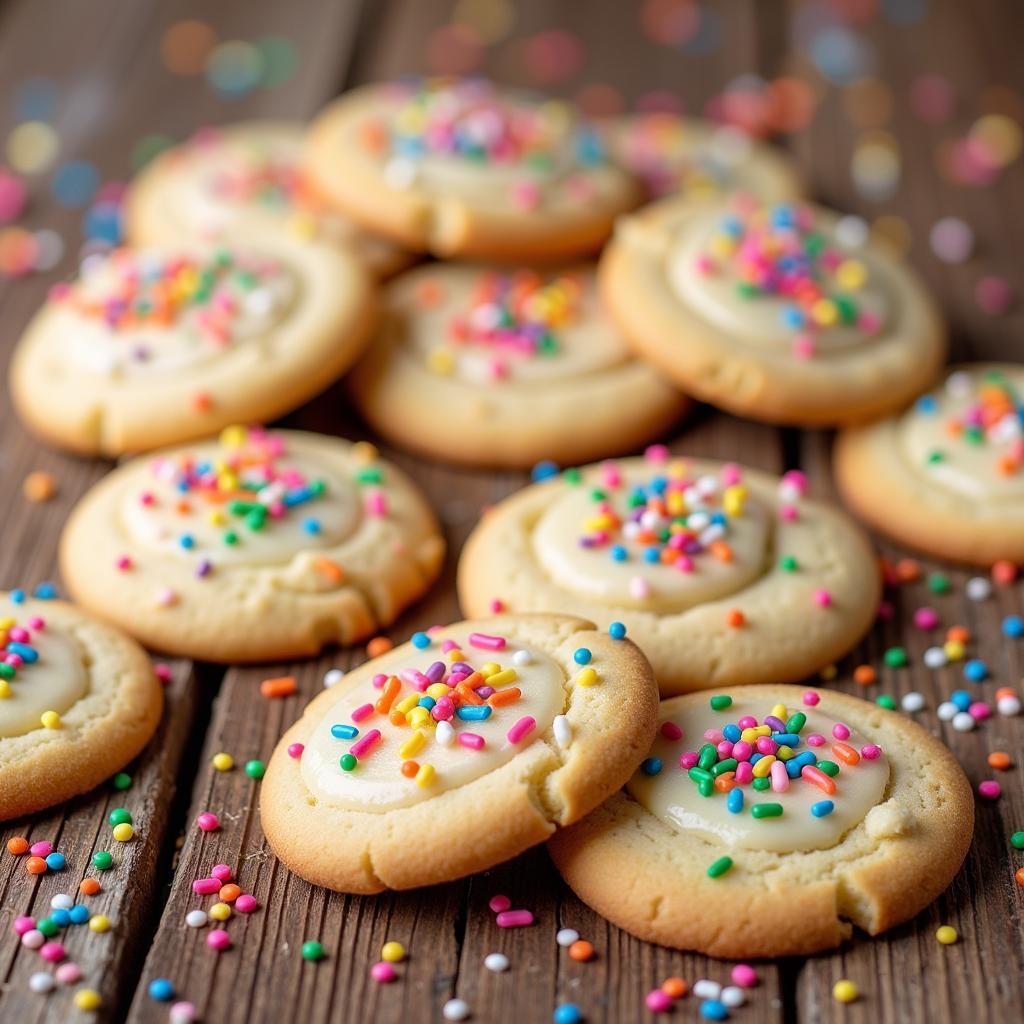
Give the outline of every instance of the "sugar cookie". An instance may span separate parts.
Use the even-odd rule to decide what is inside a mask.
[[[134,179],[125,198],[123,215],[126,240],[134,247],[173,246],[204,240],[230,239],[233,230],[254,224],[350,246],[373,274],[386,277],[409,263],[410,255],[394,243],[357,228],[351,221],[325,208],[313,197],[299,166],[305,126],[295,121],[246,121],[229,127],[204,128],[182,145],[171,148],[149,163]]]
[[[349,379],[352,400],[377,431],[394,442],[434,456],[475,465],[529,467],[547,457],[568,464],[635,449],[668,427],[684,410],[687,401],[650,366],[637,360],[600,309],[591,267],[550,272],[438,263],[418,268],[394,280],[385,292],[380,332]]]
[[[712,404],[750,418],[797,425],[824,426],[865,420],[898,409],[933,381],[945,357],[945,334],[935,305],[914,273],[882,246],[866,241],[864,223],[807,203],[766,207],[739,195],[717,204],[665,199],[622,221],[600,264],[600,285],[609,313],[642,357],[651,361],[683,390]]]
[[[137,756],[156,730],[164,703],[161,689],[146,653],[132,640],[66,602],[28,598],[17,591],[0,595],[0,820],[22,816],[62,802],[99,785]]]
[[[232,423],[270,419],[294,408],[336,379],[359,355],[374,323],[375,295],[368,274],[350,251],[331,245],[301,240],[285,232],[247,229],[233,234],[230,248],[207,245],[179,249],[121,250],[87,259],[76,283],[58,285],[20,339],[11,368],[12,399],[27,425],[51,442],[87,454],[114,455],[207,436]]]
[[[670,457],[665,449],[652,448],[645,457],[604,462],[528,487],[490,509],[466,543],[458,569],[460,606],[467,615],[480,615],[497,601],[513,613],[558,608],[599,622],[622,621],[653,665],[663,695],[744,682],[785,682],[799,679],[827,665],[850,649],[871,626],[880,596],[879,570],[865,537],[839,510],[803,497],[805,482],[798,472],[780,479],[731,464]]]
[[[718,199],[729,192],[743,192],[770,203],[785,202],[799,198],[804,192],[802,180],[793,160],[778,148],[755,140],[748,134],[734,127],[664,112],[627,115],[612,120],[607,127],[610,151],[621,164],[643,182],[648,195],[655,196],[682,194],[688,199]]]
[[[331,642],[350,644],[389,624],[435,580],[445,545],[431,510],[412,484],[398,469],[378,459],[372,446],[306,433],[235,427],[225,430],[220,439],[132,460],[99,481],[72,512],[61,540],[61,568],[70,591],[84,605],[126,629],[150,647],[215,662],[277,660],[313,654]]]
[[[954,366],[942,384],[899,415],[862,427],[842,432],[837,439],[834,456],[836,479],[845,501],[868,523],[904,544],[942,558],[986,566],[1003,559],[1024,564],[1024,365],[991,363]]]
[[[788,686],[740,686],[720,695],[690,694],[662,703],[659,734],[648,757],[626,787],[577,825],[555,836],[550,845],[553,859],[569,885],[602,916],[644,940],[719,957],[776,957],[808,954],[840,945],[855,925],[874,936],[914,916],[948,887],[967,853],[973,830],[973,797],[967,779],[950,750],[907,717],[843,694]]]
[[[504,90],[480,79],[426,79],[372,85],[349,92],[328,106],[313,122],[308,138],[304,165],[311,184],[327,202],[360,223],[411,248],[440,256],[519,261],[559,260],[596,250],[608,238],[615,216],[635,205],[640,193],[627,173],[609,160],[597,129],[582,122],[569,103]]]
[[[487,869],[548,838],[555,829],[577,820],[619,788],[639,763],[653,738],[658,696],[650,666],[631,642],[596,631],[591,623],[562,615],[504,616],[415,633],[410,642],[358,668],[316,698],[278,744],[261,787],[261,821],[272,849],[289,868],[316,884],[347,892],[367,893],[435,884]]]

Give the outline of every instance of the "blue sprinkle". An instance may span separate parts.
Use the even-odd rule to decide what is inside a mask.
[[[24,590],[20,589],[16,589],[10,592],[10,598],[13,604],[24,604],[26,597]]]
[[[302,522],[302,528],[307,534],[314,535],[320,534],[321,530],[320,520],[310,517],[304,519]]]
[[[564,1003],[555,1008],[553,1015],[553,1024],[578,1024],[582,1019],[582,1015],[577,1005],[570,1003]]]
[[[61,928],[67,927],[71,921],[70,912],[66,909],[59,908],[53,910],[49,916],[51,920]]]
[[[707,1000],[701,1004],[700,1011],[701,1016],[709,1020],[720,1021],[728,1019],[728,1010],[724,1003],[718,1000]]]
[[[483,721],[489,718],[492,712],[492,708],[488,705],[467,705],[458,708],[456,714],[459,719],[466,721]]]
[[[51,183],[52,194],[59,204],[66,207],[84,207],[91,202],[100,184],[98,172],[92,164],[83,160],[72,160],[62,165],[55,171]]]
[[[612,623],[609,625],[608,632],[610,637],[615,640],[621,640],[626,636],[627,630],[626,626],[622,623],[617,621]]]
[[[825,817],[832,813],[834,809],[834,802],[830,800],[823,800],[813,804],[810,809],[812,814],[816,817]]]
[[[967,691],[961,690],[956,690],[950,695],[949,700],[961,711],[967,711],[972,703],[972,697]]]
[[[559,471],[559,467],[554,461],[548,460],[542,460],[534,465],[531,471],[531,478],[533,482],[539,482],[550,479],[558,475]]]
[[[47,866],[50,870],[57,871],[64,869],[66,865],[66,861],[65,857],[62,853],[54,851],[45,857]]]
[[[933,415],[937,412],[938,404],[934,396],[927,395],[918,399],[915,404],[915,408],[917,412],[923,415]]]
[[[750,754],[749,760],[752,765],[757,763],[764,755],[759,752],[754,752]]]
[[[645,548],[644,555],[644,560],[649,563],[656,564],[660,562],[660,549],[655,546]]]
[[[742,813],[744,805],[744,795],[742,790],[738,788],[733,788],[729,793],[727,799],[727,808],[731,813],[736,814]]]
[[[151,998],[157,1001],[165,1002],[170,1000],[174,995],[174,988],[173,984],[169,979],[163,978],[159,978],[153,980],[148,987],[148,991]]]
[[[417,706],[426,708],[428,710],[432,710],[436,704],[436,700],[432,697],[428,695],[424,695],[417,701]]]
[[[184,534],[179,539],[179,543],[182,548],[186,550],[190,550],[194,547],[195,543],[194,537],[188,534]]]
[[[72,924],[84,924],[90,919],[91,915],[89,908],[82,904],[76,904],[68,911],[70,920]]]
[[[1002,630],[1005,636],[1012,639],[1018,639],[1024,636],[1024,618],[1017,615],[1012,615],[1005,618],[1002,623]]]
[[[591,661],[592,655],[589,649],[581,647],[575,650],[573,657],[575,662],[580,665],[586,665]]]
[[[38,659],[38,653],[35,648],[28,645],[12,641],[7,644],[7,651],[18,656],[27,664],[35,663]]]
[[[963,671],[964,676],[968,681],[975,682],[980,682],[986,679],[989,675],[989,670],[987,665],[982,659],[970,659],[965,663]]]
[[[359,734],[358,728],[352,725],[346,724],[336,724],[331,727],[331,733],[334,738],[342,740],[350,740],[356,738]]]
[[[57,598],[57,589],[55,584],[51,582],[44,582],[37,585],[33,592],[34,597],[41,600],[51,600]]]
[[[412,635],[411,640],[413,646],[420,650],[428,649],[432,642],[430,637],[426,632],[419,631]]]
[[[741,729],[735,724],[729,724],[722,729],[723,737],[730,742],[735,743],[741,739],[742,733]]]
[[[794,747],[800,744],[800,738],[798,734],[785,733],[779,732],[772,732],[771,739],[779,745],[786,745]]]
[[[655,757],[648,757],[642,762],[641,767],[642,772],[649,776],[653,776],[657,775],[661,772],[663,765],[662,759]]]
[[[610,553],[613,560],[618,562],[622,562],[628,560],[628,551],[623,545],[615,545],[610,549]]]

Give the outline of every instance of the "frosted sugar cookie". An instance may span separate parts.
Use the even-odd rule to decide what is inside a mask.
[[[823,427],[865,420],[898,409],[934,381],[945,356],[945,336],[936,307],[916,275],[885,248],[866,240],[864,223],[810,204],[760,205],[748,197],[737,196],[719,203],[695,203],[682,199],[663,200],[622,221],[600,264],[601,292],[611,316],[636,349],[683,390],[714,405],[756,420]]]
[[[163,706],[162,692],[148,657],[134,641],[71,605],[58,601],[27,598],[20,590],[0,594],[0,820],[22,816],[67,800],[104,782],[139,754],[156,729]]]
[[[358,229],[351,221],[326,208],[314,197],[299,166],[304,132],[302,123],[283,121],[251,121],[221,128],[204,128],[185,143],[164,152],[135,177],[126,196],[123,215],[127,240],[134,247],[169,246],[192,243],[196,240],[230,239],[233,230],[257,224],[351,247],[372,273],[385,276],[408,264],[410,255],[392,242]]]
[[[899,415],[839,434],[835,448],[835,474],[844,500],[868,523],[906,545],[939,557],[987,566],[1001,559],[1024,564],[1024,365],[992,363],[955,366],[941,385],[921,398]]]
[[[610,150],[620,163],[641,180],[650,196],[683,195],[688,199],[713,200],[732,192],[746,193],[765,202],[784,202],[796,199],[803,193],[802,181],[793,161],[779,148],[755,140],[738,128],[663,112],[630,115],[613,120],[608,126]]]
[[[292,409],[334,381],[360,354],[375,319],[375,291],[361,263],[346,249],[296,238],[286,232],[250,231],[233,233],[231,247],[210,245],[140,250],[125,249],[87,259],[76,282],[55,286],[46,304],[29,324],[15,351],[11,371],[12,398],[25,423],[50,442],[84,453],[114,455],[207,436],[234,422],[267,420]]]
[[[410,642],[357,668],[310,703],[301,719],[279,741],[261,787],[261,820],[272,849],[289,868],[316,884],[347,892],[367,893],[435,884],[489,868],[548,838],[555,829],[577,820],[615,791],[640,763],[654,734],[658,692],[649,665],[630,641],[595,630],[591,623],[564,615],[498,617],[415,633]]]
[[[433,456],[471,464],[526,467],[546,458],[569,464],[633,449],[650,440],[682,414],[686,400],[650,366],[637,360],[600,309],[590,266],[550,272],[521,269],[505,271],[481,266],[437,263],[414,269],[388,285],[379,333],[350,378],[352,400],[377,431],[394,442]]]
[[[312,185],[326,202],[367,227],[414,249],[441,256],[520,261],[557,260],[596,250],[609,235],[615,216],[634,205],[639,192],[628,174],[609,160],[597,129],[580,121],[577,111],[568,103],[505,90],[481,79],[426,79],[372,85],[349,92],[332,103],[313,121],[307,141],[304,166]]]
[[[277,660],[313,654],[329,643],[350,644],[389,624],[437,578],[445,547],[432,511],[401,471],[379,459],[371,445],[306,433],[233,427],[219,439],[128,461],[97,484],[72,512],[61,540],[61,567],[69,589],[82,604],[119,625],[151,647],[199,659],[222,662]]]
[[[849,650],[871,626],[880,596],[879,573],[869,545],[859,529],[838,510],[804,497],[805,481],[799,472],[777,478],[732,464],[673,457],[658,446],[643,457],[611,461],[563,473],[559,478],[530,486],[492,507],[467,541],[458,566],[460,606],[467,615],[481,615],[496,602],[512,613],[558,608],[599,622],[622,621],[651,662],[663,694],[744,682],[793,681],[818,670]]]
[[[949,749],[908,718],[840,693],[779,686],[742,686],[711,698],[695,693],[662,703],[659,734],[646,760],[624,789],[575,826],[555,836],[550,845],[554,861],[572,889],[601,915],[643,940],[720,957],[774,957],[809,954],[839,945],[857,927],[875,936],[916,915],[949,885],[964,859],[972,838],[974,811],[970,785]]]

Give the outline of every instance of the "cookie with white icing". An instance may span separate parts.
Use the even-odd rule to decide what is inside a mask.
[[[309,180],[323,200],[359,223],[410,248],[443,257],[523,261],[560,260],[597,250],[609,235],[615,216],[635,205],[640,193],[631,176],[610,159],[598,129],[585,123],[570,103],[504,89],[482,79],[416,79],[366,86],[340,96],[313,121],[307,140],[304,166]]]
[[[4,820],[38,811],[76,796],[104,782],[138,755],[155,731],[164,705],[161,688],[146,653],[132,640],[79,609],[60,601],[31,599],[18,592],[0,593],[0,819]]]
[[[978,565],[990,565],[999,560],[1024,563],[1024,365],[987,363],[955,366],[941,384],[898,415],[839,434],[834,452],[836,480],[846,503],[868,523],[906,545],[935,556]]]
[[[61,539],[61,566],[69,590],[81,604],[117,624],[150,647],[198,659],[220,662],[278,660],[314,654],[329,643],[352,644],[389,624],[435,580],[443,558],[444,540],[431,510],[419,491],[397,468],[379,459],[372,445],[306,433],[233,427],[212,441],[137,458],[119,467],[90,490],[71,514]]]
[[[596,630],[591,623],[564,615],[503,616],[415,633],[410,642],[355,669],[309,704],[300,720],[279,741],[261,787],[261,821],[273,851],[291,870],[316,884],[347,892],[367,893],[435,884],[487,869],[547,839],[555,829],[578,820],[623,784],[644,756],[654,734],[658,695],[651,668],[631,641]]]
[[[824,667],[853,647],[873,623],[880,595],[879,569],[862,532],[840,510],[804,497],[806,483],[801,473],[790,473],[781,479],[732,464],[676,457],[655,446],[644,457],[610,461],[529,486],[490,509],[464,546],[458,573],[459,602],[466,615],[481,615],[496,602],[516,614],[555,608],[588,617],[599,624],[621,621],[652,663],[663,695],[715,686],[798,680]]]
[[[11,367],[11,392],[16,408],[27,425],[50,442],[86,454],[116,455],[208,436],[233,423],[266,421],[293,409],[334,381],[359,356],[375,322],[376,289],[360,260],[344,247],[298,238],[289,233],[252,227],[232,233],[231,244],[202,243],[140,250],[124,249],[86,259],[76,281],[56,286],[19,341]]]
[[[551,271],[436,262],[395,278],[385,290],[380,330],[348,381],[353,402],[378,432],[394,442],[432,456],[473,465],[528,467],[546,458],[569,464],[636,449],[654,438],[682,414],[687,400],[652,367],[638,360],[601,310],[590,265]]]
[[[134,178],[125,198],[123,213],[125,235],[132,247],[170,246],[202,240],[229,239],[234,230],[255,224],[350,247],[374,275],[387,276],[408,264],[410,255],[391,241],[357,228],[350,220],[326,208],[313,194],[300,167],[305,126],[295,121],[246,121],[231,126],[203,128],[187,141],[160,154]]]
[[[857,927],[875,936],[914,916],[948,887],[965,857],[972,838],[974,811],[971,788],[956,759],[942,743],[906,717],[844,694],[788,686],[740,686],[710,698],[706,693],[676,697],[661,704],[659,734],[647,758],[625,788],[577,825],[555,836],[549,846],[556,865],[579,897],[614,924],[647,941],[726,958],[801,956],[837,946]]]
[[[600,287],[609,313],[642,358],[648,359],[685,392],[741,416],[777,423],[820,427],[861,422],[899,409],[933,382],[944,360],[947,342],[937,307],[916,274],[883,246],[868,241],[862,223],[808,203],[765,205],[742,195],[716,203],[697,203],[679,198],[663,200],[620,222],[600,264]]]

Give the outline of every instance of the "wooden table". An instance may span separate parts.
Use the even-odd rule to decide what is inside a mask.
[[[135,782],[125,794],[108,787],[3,831],[56,840],[69,859],[66,871],[33,878],[6,852],[1,857],[0,1020],[25,1022],[78,1016],[66,987],[46,997],[29,994],[27,980],[41,962],[9,932],[15,914],[46,914],[52,894],[76,889],[94,850],[112,847],[106,816],[118,804],[132,809],[139,837],[116,850],[117,864],[90,905],[115,923],[105,936],[80,929],[66,940],[87,984],[103,993],[102,1019],[166,1020],[167,1008],[146,994],[151,979],[168,976],[206,1021],[438,1021],[443,1003],[455,994],[469,1002],[475,1021],[546,1021],[559,1001],[576,1001],[591,1022],[647,1019],[642,997],[668,975],[725,980],[729,965],[645,945],[599,919],[561,885],[543,849],[473,878],[431,890],[366,899],[327,894],[293,877],[270,854],[259,826],[256,784],[241,771],[216,772],[210,762],[217,751],[265,759],[331,666],[349,667],[365,655],[342,650],[305,664],[229,670],[174,662],[167,715],[156,742],[131,770]],[[153,131],[181,138],[201,124],[258,115],[308,116],[340,89],[362,81],[424,70],[425,40],[455,6],[442,0],[290,0],[211,5],[192,0],[1,0],[0,5],[0,96],[31,75],[49,75],[65,90],[58,122],[63,158],[87,157],[110,179],[126,176],[133,142]],[[915,242],[910,255],[946,308],[958,357],[1022,357],[1022,313],[988,317],[973,303],[973,284],[987,267],[1010,276],[1021,292],[1019,208],[1024,172],[1019,161],[990,189],[949,186],[936,171],[935,148],[950,131],[927,125],[907,111],[908,84],[921,73],[940,71],[961,88],[960,128],[976,117],[975,98],[987,82],[1024,92],[1024,4],[933,0],[927,21],[906,27],[876,16],[857,28],[878,48],[878,70],[896,97],[889,130],[901,143],[904,168],[899,189],[884,205],[863,200],[850,183],[849,164],[855,133],[835,89],[824,89],[820,111],[808,129],[787,141],[821,199],[870,217],[893,212],[909,222]],[[979,806],[975,843],[952,889],[914,921],[875,941],[859,936],[836,954],[760,965],[761,984],[733,1018],[740,1021],[1019,1021],[1024,1013],[1021,895],[1012,874],[1024,857],[1009,848],[1008,833],[1024,826],[1020,767],[1005,775],[1003,799]],[[709,54],[684,57],[641,36],[633,3],[532,0],[518,4],[516,38],[556,25],[578,34],[588,61],[567,91],[586,81],[609,82],[630,98],[655,87],[676,91],[696,109],[735,75],[749,71],[771,78],[807,63],[787,50],[790,26],[803,4],[769,0],[732,0],[715,6],[722,42]],[[950,593],[937,597],[920,581],[894,593],[896,615],[841,664],[836,686],[856,693],[851,668],[899,642],[911,653],[909,669],[880,668],[880,684],[865,694],[922,692],[929,704],[919,719],[951,744],[974,783],[991,775],[985,755],[999,748],[1024,761],[1022,721],[996,717],[971,734],[957,734],[933,710],[962,681],[958,667],[929,671],[920,662],[929,637],[908,624],[914,607],[936,605],[944,622],[968,625],[995,678],[978,689],[991,701],[995,686],[1020,683],[1024,648],[1000,637],[1000,617],[1020,610],[1022,586],[1004,587],[980,605],[964,599],[965,571],[942,565],[954,582]],[[55,577],[56,538],[74,501],[110,467],[68,457],[44,447],[25,433],[2,403],[0,580],[6,587]],[[302,64],[288,85],[228,103],[198,78],[173,78],[161,67],[157,45],[165,27],[187,16],[208,19],[224,39],[286,34],[299,48]],[[524,474],[471,474],[384,449],[425,487],[444,521],[451,550],[441,584],[397,625],[393,636],[458,617],[452,583],[459,548],[483,506],[523,485]],[[674,450],[736,459],[768,469],[806,467],[818,495],[831,493],[827,435],[770,429],[704,410],[671,442]],[[235,948],[218,955],[183,920],[188,909],[211,902],[192,895],[190,882],[218,862],[230,863],[262,909],[228,924]],[[7,354],[56,275],[0,283],[0,339]],[[962,216],[976,228],[979,256],[967,266],[948,267],[930,255],[928,227],[945,213]],[[362,437],[335,388],[285,420],[291,426]],[[40,185],[29,221],[76,239],[79,212],[59,208]],[[386,939],[400,939],[412,953],[395,985],[377,985],[368,973]],[[529,929],[498,931],[486,903],[498,891],[533,910],[538,921]],[[36,468],[59,477],[60,495],[46,505],[29,504],[20,484]],[[592,963],[575,963],[554,942],[560,927],[574,927],[597,948]],[[300,693],[285,701],[265,701],[256,690],[262,677],[294,672]],[[514,81],[519,74],[511,43],[488,53],[486,69]],[[851,1006],[832,1001],[831,986],[842,977],[856,980],[863,997]],[[482,969],[483,956],[496,949],[509,955],[513,969],[497,976]],[[309,937],[322,940],[329,956],[315,965],[300,958],[299,947]],[[219,812],[223,828],[207,835],[193,825],[204,808]],[[933,936],[939,923],[954,924],[962,940],[945,948]],[[692,998],[675,1011],[679,1017],[698,1019]],[[73,251],[58,271],[72,272]]]

